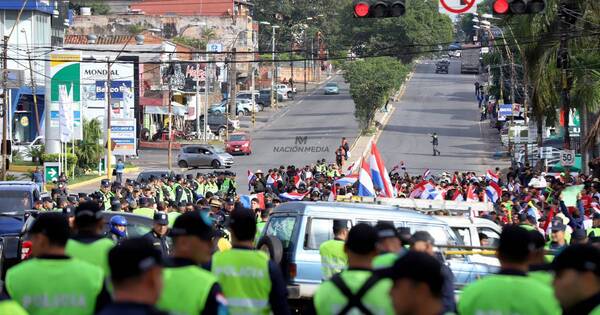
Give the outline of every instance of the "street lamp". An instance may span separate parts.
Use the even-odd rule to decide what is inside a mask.
[[[275,60],[275,38],[276,32],[275,30],[281,26],[273,25],[270,24],[272,23],[265,21],[261,21],[260,24],[265,25],[271,25],[272,29],[272,63],[273,67],[272,72],[271,78],[272,76],[271,87],[271,102],[274,106],[276,104],[277,96],[276,94],[275,96],[276,91],[274,89],[275,85],[277,81],[276,77],[277,75]]]

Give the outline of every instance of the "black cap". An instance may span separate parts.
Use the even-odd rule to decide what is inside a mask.
[[[187,174],[186,177],[188,180],[193,180],[194,178],[192,174]]]
[[[118,201],[113,201],[115,202],[111,202],[111,211],[115,211],[116,212],[121,210],[121,203]]]
[[[85,198],[89,196],[85,193],[80,192],[79,194],[78,192],[78,197],[81,198]]]
[[[175,180],[178,181],[182,180],[183,179],[182,175],[178,174],[177,176],[176,174]]]
[[[76,218],[87,218],[95,220],[98,220],[102,218],[102,210],[97,202],[89,201],[85,201],[87,202],[80,203],[75,210],[75,214]]]
[[[68,218],[76,216],[75,215],[75,209],[72,207],[69,206],[62,209],[62,214]]]
[[[592,217],[593,220],[600,220],[600,213],[596,212],[595,211]]]
[[[377,232],[378,239],[381,240],[388,238],[398,238],[398,234],[397,230],[393,224],[392,222],[384,221],[380,221],[376,224],[375,228]]]
[[[553,270],[557,272],[567,269],[573,269],[580,272],[594,272],[596,276],[600,276],[600,249],[592,245],[586,244],[577,244],[566,247],[560,254],[558,254],[552,263]]]
[[[36,234],[40,233],[46,236],[50,241],[58,244],[63,246],[66,245],[70,233],[68,221],[66,219],[61,213],[55,212],[47,212],[43,213],[40,213],[36,219],[32,224],[28,231],[29,234]]]
[[[229,197],[225,199],[225,201],[226,203],[231,205],[235,204],[235,200],[233,198]]]
[[[110,268],[111,277],[113,282],[117,282],[137,277],[141,275],[153,267],[162,265],[161,252],[155,248],[151,241],[144,238],[134,238],[125,240],[110,250],[108,257],[108,261]]]
[[[411,243],[414,243],[418,241],[424,241],[433,244],[435,244],[435,240],[428,231],[416,231],[411,237]]]
[[[429,287],[433,295],[439,297],[441,295],[444,279],[442,271],[442,264],[434,257],[426,253],[414,251],[411,250],[407,252],[395,261],[392,267],[376,271],[377,274],[383,277],[390,278],[394,280],[407,279],[417,282],[426,283]]]
[[[501,231],[499,245],[497,250],[499,258],[507,260],[507,261],[520,263],[526,261],[529,254],[535,248],[535,244],[529,232],[525,229],[517,225],[506,225]]]
[[[53,202],[52,198],[50,197],[43,197],[42,200],[42,202]]]
[[[587,237],[586,231],[582,229],[578,229],[574,231],[573,232],[571,238],[573,240],[581,241],[586,239]]]
[[[101,182],[101,186],[106,188],[110,187],[110,181],[107,179],[102,179]]]
[[[168,225],[168,217],[166,213],[164,212],[156,212],[153,217],[154,221],[154,223],[161,225]]]
[[[204,240],[210,240],[214,235],[214,231],[212,227],[212,220],[204,213],[193,211],[191,212],[187,212],[177,217],[170,232],[170,236],[174,237],[181,236],[196,236]]]
[[[561,221],[563,220],[557,220],[553,222],[551,230],[553,232],[565,231],[566,229],[566,225]]]
[[[333,229],[336,230],[347,228],[348,228],[348,220],[334,220],[333,223]]]
[[[375,251],[378,238],[377,232],[375,228],[365,223],[359,223],[353,227],[349,232],[345,245],[348,250],[354,253],[362,255],[366,255]]]
[[[255,213],[251,209],[239,207],[233,210],[230,215],[230,226],[231,230],[236,237],[241,241],[249,240],[253,239],[256,233],[256,217]]]

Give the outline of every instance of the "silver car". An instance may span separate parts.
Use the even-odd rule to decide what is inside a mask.
[[[225,152],[223,149],[214,147],[210,145],[189,145],[181,148],[177,158],[178,166],[182,168],[209,167],[217,169],[223,167],[229,168],[234,164],[233,158],[230,154]]]

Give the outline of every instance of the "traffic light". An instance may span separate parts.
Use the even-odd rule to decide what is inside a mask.
[[[354,2],[354,16],[357,18],[378,18],[397,17],[401,16],[405,14],[405,0],[360,0]]]
[[[541,12],[545,10],[546,4],[546,0],[493,0],[493,12],[497,15],[507,15],[511,14],[516,15],[532,14],[536,14]]]

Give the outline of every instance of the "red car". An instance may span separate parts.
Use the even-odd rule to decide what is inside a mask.
[[[238,132],[229,134],[229,139],[225,145],[225,151],[231,154],[243,154],[250,155],[252,151],[251,146],[251,139],[249,134],[241,132]]]

